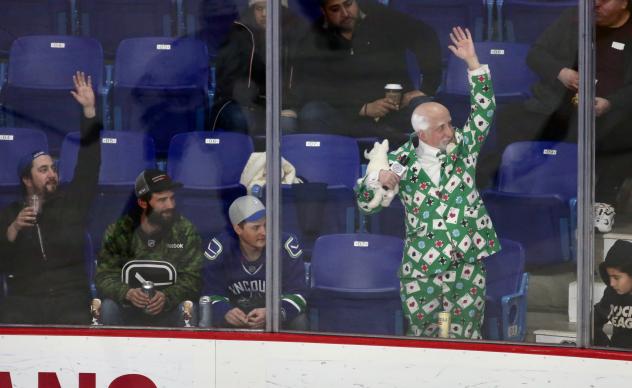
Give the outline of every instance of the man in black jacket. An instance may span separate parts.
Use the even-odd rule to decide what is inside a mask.
[[[73,181],[64,187],[58,187],[58,176],[53,159],[44,150],[34,150],[23,157],[18,166],[18,172],[23,187],[24,199],[11,204],[0,212],[0,263],[7,274],[9,296],[0,300],[0,323],[40,324],[89,324],[89,283],[84,264],[84,239],[87,213],[96,191],[100,164],[100,154],[99,133],[102,126],[96,116],[95,99],[90,77],[78,72],[73,78],[75,89],[71,93],[83,109],[81,128],[81,145]]]
[[[316,25],[297,50],[292,92],[294,105],[302,109],[299,115],[300,130],[307,132],[322,132],[358,137],[376,136],[389,138],[393,147],[406,140],[411,131],[410,117],[414,108],[434,94],[440,83],[442,67],[439,41],[435,32],[430,26],[383,6],[372,0],[321,0],[321,8],[324,16],[323,23]],[[418,90],[410,79],[406,61],[407,50],[415,54],[424,80]],[[385,97],[385,84],[399,84],[403,87],[401,103],[397,105]]]
[[[576,7],[566,11],[542,33],[529,52],[527,59],[528,66],[541,78],[532,87],[533,97],[523,103],[508,106],[498,112],[498,138],[500,152],[496,155],[481,156],[479,164],[479,184],[484,187],[496,171],[502,150],[512,142],[530,140],[554,140],[577,142],[577,94],[579,90],[578,55],[578,15]],[[628,168],[632,163],[632,139],[628,127],[632,118],[632,33],[632,21],[630,17],[629,0],[595,0],[596,44],[596,97],[594,103],[596,119],[596,170],[598,178],[596,189],[596,201],[614,204],[618,190],[626,176]]]

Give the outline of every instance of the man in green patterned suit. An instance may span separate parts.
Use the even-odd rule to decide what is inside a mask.
[[[450,312],[450,338],[480,338],[485,301],[485,272],[482,260],[501,249],[490,219],[475,185],[475,171],[478,154],[488,133],[495,108],[495,103],[489,69],[479,64],[474,45],[469,31],[456,26],[451,34],[453,45],[449,46],[452,53],[467,63],[471,97],[471,114],[462,129],[453,129],[449,112],[443,105],[433,102],[422,104],[414,111],[411,120],[416,139],[409,141],[388,155],[390,170],[375,171],[367,175],[356,188],[359,207],[368,214],[381,210],[381,205],[371,209],[368,204],[383,188],[392,189],[399,186],[399,195],[405,207],[406,229],[404,253],[399,271],[403,309],[408,321],[408,335],[421,336],[438,336],[437,314],[442,311]],[[419,146],[414,144],[418,138]]]

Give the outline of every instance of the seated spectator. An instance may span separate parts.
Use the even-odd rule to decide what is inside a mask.
[[[632,348],[632,316],[630,312],[632,308],[632,243],[624,240],[618,240],[609,251],[604,262],[600,263],[599,270],[602,279],[607,286],[601,301],[594,306],[594,345],[628,348]],[[613,333],[610,339],[603,331],[603,326],[609,322],[613,325]]]
[[[266,279],[266,215],[264,205],[255,196],[244,196],[234,200],[229,209],[229,215],[235,234],[227,233],[213,239],[208,243],[204,254],[207,260],[203,269],[204,278],[203,294],[211,297],[211,321],[214,327],[223,327],[261,329],[265,327],[267,309],[265,305]],[[294,330],[307,330],[305,287],[305,275],[300,244],[295,237],[284,235],[283,239],[282,262],[281,318],[283,328]]]
[[[88,309],[90,295],[89,282],[84,263],[84,248],[87,213],[96,192],[101,157],[99,135],[102,125],[96,114],[95,99],[90,77],[78,72],[73,77],[75,89],[71,93],[83,109],[81,128],[81,142],[73,180],[67,185],[60,188],[56,166],[51,156],[45,150],[32,150],[20,160],[17,171],[23,189],[23,199],[9,205],[0,214],[0,270],[11,275],[8,279],[9,296],[0,300],[0,323],[38,324],[88,324],[90,320]]]
[[[181,187],[180,183],[172,181],[163,171],[150,169],[139,173],[135,183],[135,191],[138,206],[116,222],[108,227],[105,233],[96,273],[96,284],[99,294],[105,298],[101,307],[101,323],[108,325],[175,326],[184,326],[183,307],[184,300],[194,300],[199,296],[200,272],[202,261],[201,240],[193,224],[176,211],[175,190]],[[152,291],[143,290],[149,281],[156,288]],[[196,321],[196,312],[193,308],[190,324],[194,325]]]
[[[252,135],[264,135],[266,128],[266,14],[266,0],[249,0],[249,6],[241,18],[233,23],[233,27],[227,40],[221,48],[218,55],[216,75],[217,79],[215,102],[211,114],[211,122],[212,130],[221,129],[246,133]],[[287,9],[287,1],[283,1],[282,16],[282,23],[284,30],[297,32],[297,30],[304,29],[296,16]],[[284,79],[289,71],[288,55],[295,34],[283,34],[282,56]],[[285,118],[282,123],[285,130],[293,130],[296,125],[295,121]]]
[[[577,109],[579,87],[578,58],[578,17],[577,8],[572,8],[562,14],[558,20],[542,33],[529,52],[527,59],[528,66],[541,78],[532,87],[533,97],[525,102],[512,105],[498,111],[497,136],[501,151],[496,154],[480,155],[478,183],[483,187],[491,183],[499,166],[502,151],[510,143],[519,141],[550,140],[576,142],[578,134]],[[629,167],[632,163],[632,138],[629,134],[629,124],[632,119],[632,112],[629,108],[632,97],[632,23],[630,16],[630,2],[626,0],[595,0],[596,42],[596,95],[594,103],[595,113],[596,170],[597,180],[595,195],[597,201],[616,205],[618,192],[629,172]]]
[[[372,0],[320,0],[324,22],[315,26],[301,43],[297,51],[290,105],[301,108],[299,115],[299,129],[304,132],[327,133],[359,137],[373,136],[390,140],[391,146],[395,146],[407,140],[410,133],[410,117],[416,105],[429,100],[439,86],[442,72],[439,41],[435,32],[430,26],[381,5]],[[406,60],[407,50],[415,54],[423,77],[420,90],[416,89],[409,77]],[[402,86],[400,103],[385,98],[385,84],[398,84]]]

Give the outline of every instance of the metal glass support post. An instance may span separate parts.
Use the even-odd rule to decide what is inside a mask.
[[[592,300],[594,261],[594,229],[593,222],[594,182],[595,118],[594,114],[595,82],[594,29],[593,0],[584,0],[579,3],[579,69],[580,77],[578,115],[578,178],[577,271],[578,286],[577,305],[577,346],[583,348],[590,346],[592,335]]]
[[[266,193],[266,209],[267,217],[266,226],[267,230],[266,243],[266,332],[278,332],[280,319],[280,304],[281,270],[279,253],[281,248],[280,243],[281,238],[280,233],[280,178],[281,174],[280,141],[281,84],[280,43],[281,26],[280,21],[280,1],[267,0],[266,41],[266,165],[267,172]]]

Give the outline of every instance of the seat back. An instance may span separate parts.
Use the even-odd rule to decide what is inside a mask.
[[[158,154],[162,157],[166,154],[172,135],[179,133],[205,129],[207,118],[208,84],[209,71],[206,46],[201,41],[187,38],[178,39],[149,37],[123,40],[118,48],[114,71],[113,101],[114,109],[114,130],[121,130],[147,132],[155,141]]]
[[[71,33],[70,24],[70,8],[68,0],[2,0],[2,12],[0,12],[0,26],[2,26],[0,33],[0,54],[6,55],[10,49],[11,45],[16,38],[28,35],[65,35]]]
[[[469,29],[472,33],[475,40],[481,40],[483,31],[482,18],[484,9],[482,1],[460,0],[444,0],[440,1],[432,0],[389,0],[389,6],[403,13],[413,17],[419,19],[434,28],[438,36],[443,53],[443,58],[449,58],[449,51],[447,48],[451,43],[449,35],[453,26],[461,26]]]
[[[402,334],[402,317],[397,270],[400,264],[403,250],[403,241],[396,237],[365,234],[339,234],[322,236],[316,242],[312,256],[311,271],[311,287],[312,291],[310,300],[312,328],[318,331],[381,334]]]
[[[37,128],[46,132],[51,152],[56,155],[63,139],[67,133],[79,130],[82,112],[81,108],[68,91],[74,88],[72,77],[77,71],[81,71],[92,77],[92,83],[96,90],[102,84],[103,56],[100,44],[94,39],[71,36],[48,35],[44,36],[27,36],[15,40],[11,48],[8,72],[8,81],[2,91],[1,98],[7,126]]]
[[[483,330],[485,339],[523,341],[526,331],[527,281],[529,275],[525,273],[525,252],[521,244],[511,240],[501,239],[502,250],[484,259],[486,271],[486,303]]]
[[[536,41],[540,34],[558,19],[562,12],[570,8],[577,8],[579,2],[575,0],[505,0],[500,10],[500,15],[502,22],[502,29],[505,35],[506,40],[530,44]]]
[[[522,276],[525,271],[525,254],[524,249],[520,243],[506,239],[500,239],[502,249],[497,253],[488,257],[484,260],[486,271],[486,296],[493,301],[499,302],[503,296],[512,294],[518,291],[519,289]],[[488,309],[486,307],[486,314]]]
[[[334,135],[308,134],[283,135],[281,143],[281,155],[296,168],[296,174],[310,182],[317,182],[326,183],[331,186],[345,186],[353,189],[359,176],[360,166],[358,144],[356,140],[349,137]]]
[[[239,179],[248,159],[254,148],[251,138],[246,134],[219,131],[211,132],[200,131],[179,134],[173,137],[169,146],[168,161],[168,173],[173,179],[182,183],[185,188],[200,189],[211,189],[239,184]]]
[[[57,35],[37,35],[35,36],[27,36],[16,39],[11,47],[8,74],[8,85],[16,87],[56,90],[62,90],[66,92],[74,88],[72,76],[78,71],[82,71],[91,76],[95,87],[102,84],[103,62],[102,46],[95,39],[71,36]]]
[[[569,199],[577,196],[577,145],[571,143],[538,141],[514,142],[506,148],[503,154],[498,176],[498,190],[502,192],[530,194],[558,194],[564,199]]]
[[[231,228],[228,219],[228,208],[235,198],[246,194],[246,189],[238,182],[248,159],[254,148],[252,140],[248,135],[237,133],[216,131],[214,132],[192,132],[180,134],[173,137],[169,148],[168,159],[168,174],[175,180],[184,184],[184,189],[179,191],[178,198],[178,207],[180,212],[195,224],[203,238],[216,235]]]
[[[169,37],[175,35],[175,8],[173,0],[79,0],[78,5],[78,12],[80,19],[81,35],[97,38],[102,44],[107,57],[112,58],[120,42],[127,38],[149,36],[162,36]]]
[[[101,162],[99,176],[99,185],[121,186],[125,189],[132,189],[138,174],[145,169],[156,167],[155,149],[153,140],[145,134],[139,133],[103,130],[100,135],[101,147]],[[67,135],[63,141],[59,161],[59,173],[61,182],[70,182],[73,178],[80,145],[80,132],[74,132]]]
[[[114,83],[116,87],[143,88],[164,88],[168,89],[187,88],[199,88],[206,91],[208,80],[208,71],[206,49],[204,43],[196,39],[180,38],[143,37],[126,39],[118,46],[115,68]]]

